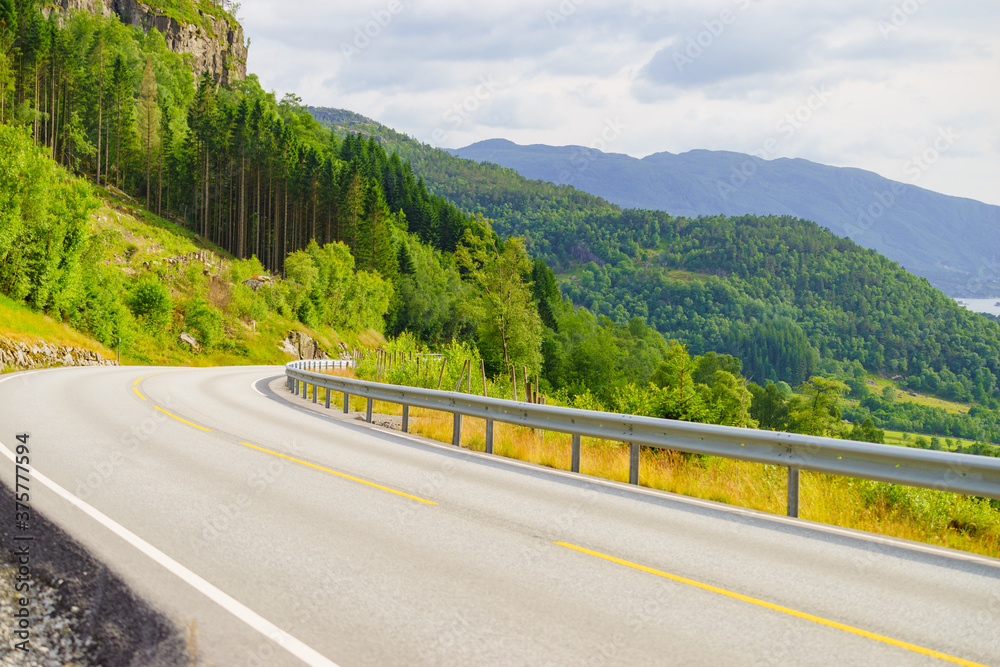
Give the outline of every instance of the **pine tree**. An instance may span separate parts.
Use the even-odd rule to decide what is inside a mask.
[[[151,171],[154,158],[159,149],[160,111],[158,101],[157,84],[151,56],[147,56],[146,64],[143,74],[137,106],[137,117],[139,133],[142,145],[146,169],[146,208],[150,210],[151,188]]]

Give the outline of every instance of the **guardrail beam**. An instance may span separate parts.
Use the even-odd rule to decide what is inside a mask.
[[[789,514],[798,513],[798,485],[792,482],[799,469],[933,489],[1000,500],[1000,459],[990,457],[841,440],[830,438],[608,413],[542,405],[436,390],[385,384],[314,373],[304,370],[306,362],[287,363],[286,372],[297,394],[299,381],[345,393],[344,412],[349,411],[349,393],[364,394],[370,401],[377,400],[453,413],[456,417],[452,443],[460,444],[462,415],[548,431],[568,433],[574,436],[574,469],[579,469],[578,439],[583,436],[614,442],[630,443],[630,482],[638,483],[638,460],[641,447],[661,448],[768,464],[791,469],[790,478]]]

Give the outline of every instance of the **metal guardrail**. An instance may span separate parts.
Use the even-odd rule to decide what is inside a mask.
[[[353,364],[342,360],[303,360],[285,365],[288,390],[307,398],[309,385],[313,386],[312,399],[317,402],[317,387],[344,393],[343,409],[346,414],[350,395],[367,398],[366,421],[371,422],[374,399],[403,405],[402,431],[408,431],[409,406],[454,413],[453,445],[460,445],[462,416],[486,419],[486,452],[493,452],[493,422],[502,422],[572,435],[571,470],[580,472],[580,438],[584,436],[630,444],[630,483],[638,484],[640,447],[662,448],[788,467],[787,515],[799,516],[799,470],[806,470],[991,498],[1000,499],[1000,459],[989,457],[852,441],[823,437],[696,423],[544,405],[458,393],[364,381],[315,372]],[[330,408],[330,391],[324,404]]]

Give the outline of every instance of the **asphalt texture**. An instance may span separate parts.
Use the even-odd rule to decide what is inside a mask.
[[[601,664],[779,664],[926,665],[950,662],[1000,665],[1000,561],[597,480],[456,448],[358,422],[285,392],[281,367],[181,369],[133,368],[57,369],[0,378],[0,442],[13,453],[18,433],[30,434],[31,509],[65,532],[171,629],[180,629],[204,665]],[[16,464],[0,456],[0,480],[13,488]],[[1,510],[0,526],[13,522],[12,510]]]

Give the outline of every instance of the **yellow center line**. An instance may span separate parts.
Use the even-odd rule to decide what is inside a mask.
[[[133,390],[136,394],[141,400],[145,401],[148,399],[138,390],[138,383],[150,376],[145,376],[135,380],[133,383]]]
[[[175,415],[169,412],[158,406],[153,406],[158,410],[163,413],[183,423],[193,427],[200,430],[207,432],[211,432],[211,429],[206,428],[193,423]]]
[[[949,662],[970,667],[985,667],[984,665],[865,630],[748,596],[621,559],[616,557],[564,542],[554,542],[557,545],[674,581],[796,617],[911,651],[923,655]]]
[[[438,503],[428,500],[397,490],[327,468],[299,459],[254,445],[246,442],[241,442],[240,444],[259,451],[307,466],[355,482],[397,495],[429,505],[437,505]]]

